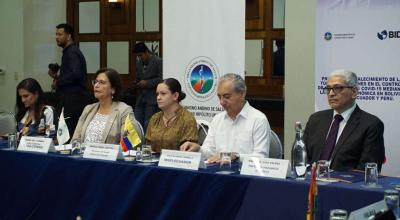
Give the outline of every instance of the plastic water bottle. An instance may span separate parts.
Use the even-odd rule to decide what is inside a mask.
[[[293,177],[302,179],[305,178],[306,173],[307,159],[306,147],[302,139],[301,140],[302,132],[302,126],[301,122],[296,122],[295,125],[296,136],[295,139],[292,149],[292,155],[291,153],[292,158],[291,163],[291,172]]]

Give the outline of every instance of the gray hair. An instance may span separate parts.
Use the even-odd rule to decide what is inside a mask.
[[[332,77],[340,77],[344,79],[347,86],[357,87],[358,83],[357,76],[354,72],[342,69],[338,70],[336,70],[331,73],[328,78],[329,81]]]
[[[224,75],[219,79],[219,81],[218,85],[221,85],[223,82],[228,81],[232,81],[234,86],[234,91],[238,93],[241,92],[246,92],[247,89],[246,84],[244,80],[240,75],[232,73],[228,73]]]

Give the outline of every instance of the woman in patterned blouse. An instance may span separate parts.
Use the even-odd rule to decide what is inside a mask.
[[[157,94],[157,105],[162,110],[152,116],[149,123],[146,134],[146,142],[152,145],[153,151],[160,153],[162,149],[166,149],[179,150],[180,146],[187,141],[198,142],[197,124],[193,114],[181,106],[179,102],[184,99],[186,95],[181,90],[181,86],[178,80],[173,78],[169,78],[158,84],[156,92]]]

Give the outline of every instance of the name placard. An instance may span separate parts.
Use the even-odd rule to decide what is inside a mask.
[[[54,146],[56,151],[68,150],[72,150],[72,144],[66,144],[64,145],[60,145]]]
[[[349,220],[366,220],[370,219],[370,216],[373,216],[382,211],[384,211],[388,210],[388,208],[385,201],[384,200],[380,200],[382,201],[377,202],[362,208],[354,211],[350,213]]]
[[[18,151],[36,152],[41,153],[48,153],[50,146],[52,142],[52,138],[38,137],[23,136],[21,139],[21,140],[18,147]]]
[[[185,169],[194,170],[198,170],[199,168],[200,161],[201,157],[201,153],[197,152],[190,152],[173,150],[169,150],[163,149],[161,153],[160,159],[158,165],[158,166],[163,167],[168,167]]]
[[[267,158],[251,157],[245,157],[243,161],[243,164],[241,170],[241,174],[248,175],[260,176],[277,178],[284,179],[286,178],[286,176],[288,168],[289,161],[287,160]]]
[[[116,162],[119,151],[120,146],[118,145],[110,144],[90,143],[85,143],[85,150],[83,156],[83,158],[96,159],[114,161]]]

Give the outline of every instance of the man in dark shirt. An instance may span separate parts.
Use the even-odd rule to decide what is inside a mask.
[[[277,52],[276,50],[273,54],[273,75],[278,76],[284,76],[284,58],[285,54],[284,47],[284,41],[282,40],[276,40],[275,43],[277,47]]]
[[[58,24],[56,32],[56,39],[57,45],[63,49],[62,62],[58,73],[51,69],[49,69],[49,75],[54,78],[53,86],[56,90],[57,95],[60,97],[60,106],[58,106],[58,113],[60,113],[62,108],[64,108],[64,114],[70,135],[72,136],[83,109],[88,103],[88,96],[86,88],[87,71],[85,58],[79,48],[74,43],[74,29],[68,24]]]
[[[134,82],[134,86],[137,90],[137,96],[135,108],[135,118],[139,121],[146,132],[147,125],[151,116],[155,113],[159,111],[157,104],[156,97],[156,88],[158,83],[162,81],[162,60],[154,54],[152,54],[144,43],[145,42],[140,42],[135,45],[134,52],[137,57],[136,68],[136,81]]]

